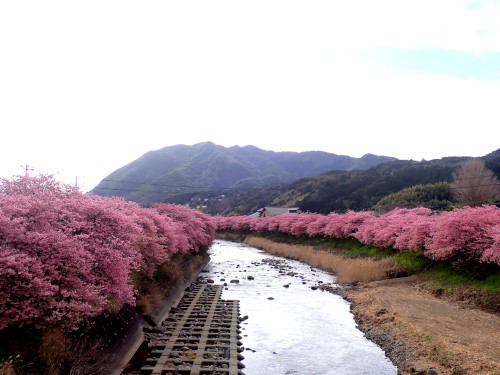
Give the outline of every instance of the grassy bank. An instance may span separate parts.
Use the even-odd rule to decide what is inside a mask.
[[[349,283],[366,282],[385,279],[388,273],[392,272],[398,267],[396,263],[390,259],[375,260],[366,258],[364,259],[350,259],[324,251],[319,251],[310,246],[292,245],[284,243],[277,243],[264,238],[253,236],[247,236],[244,242],[249,245],[262,249],[269,253],[301,261],[315,267],[330,271],[336,274],[337,278],[340,283]]]
[[[363,244],[354,238],[337,239],[333,238],[304,236],[298,237],[292,235],[260,232],[246,232],[218,231],[216,237],[233,241],[244,242],[273,254],[299,260],[316,267],[323,268],[336,274],[340,283],[353,284],[413,275],[421,276],[421,282],[419,288],[424,289],[439,297],[461,302],[471,306],[479,307],[490,312],[500,313],[500,266],[491,263],[467,262],[439,262],[433,261],[426,257],[420,252],[412,251],[401,252],[392,248],[382,248],[371,245]]]

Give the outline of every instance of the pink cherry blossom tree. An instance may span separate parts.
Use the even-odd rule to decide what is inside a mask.
[[[170,218],[177,224],[179,233],[183,235],[178,240],[180,252],[186,252],[190,250],[195,251],[209,247],[213,240],[215,232],[215,225],[211,217],[208,216],[197,210],[184,206],[172,204],[157,203],[152,206],[157,212]]]
[[[432,214],[431,210],[424,208],[408,209],[398,208],[378,217],[370,212],[358,212],[350,211],[344,214],[332,213],[326,216],[315,214],[285,215],[264,218],[232,217],[224,219],[218,219],[217,224],[225,229],[240,230],[251,230],[288,233],[298,236],[305,234],[312,236],[325,236],[335,238],[355,237],[363,243],[372,244],[382,247],[392,247],[401,251],[414,250],[424,251],[427,256],[437,259],[472,259],[483,262],[494,262],[500,265],[500,208],[493,206],[484,206],[473,208],[467,207],[439,214]]]
[[[308,234],[308,229],[310,224],[318,220],[319,218],[324,217],[323,215],[314,213],[303,213],[297,216],[296,214],[297,218],[291,226],[291,234],[296,236],[300,236]]]
[[[319,236],[324,236],[325,234],[325,228],[328,224],[330,219],[329,220],[329,216],[321,215],[316,215],[314,219],[308,224],[306,232],[310,237]]]
[[[11,180],[0,180],[0,330],[13,323],[41,326],[53,324],[66,328],[75,328],[82,322],[101,313],[109,303],[135,304],[135,294],[130,281],[131,272],[140,271],[152,275],[156,268],[176,252],[197,251],[210,245],[214,238],[215,226],[211,218],[198,211],[174,205],[162,205],[149,209],[142,208],[135,203],[118,198],[101,197],[82,193],[74,187],[58,183],[50,176],[35,177],[21,176]]]
[[[358,231],[354,236],[364,243],[372,243],[380,247],[393,247],[400,236],[404,233],[410,230],[409,226],[421,217],[426,217],[431,214],[431,210],[426,208],[417,208],[413,209],[397,208],[377,217],[373,217],[363,222]]]
[[[56,323],[65,326],[74,326],[84,319],[98,314],[110,300],[120,303],[134,303],[133,291],[128,283],[128,277],[131,271],[139,266],[139,255],[132,245],[135,236],[138,232],[135,224],[119,211],[112,211],[115,201],[85,195],[54,183],[49,188],[47,184],[38,184],[35,178],[23,177],[6,185],[2,184],[0,199],[0,287],[2,294],[0,298],[0,328],[20,320],[35,324]]]
[[[496,234],[496,229],[500,222],[500,208],[493,206],[483,206],[473,208],[467,207],[440,215],[435,221],[430,234],[430,238],[426,245],[427,250],[426,254],[437,259],[459,259],[485,261],[497,261],[498,254],[499,249]]]

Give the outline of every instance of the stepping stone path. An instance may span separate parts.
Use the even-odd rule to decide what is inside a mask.
[[[240,369],[245,366],[240,362],[244,357],[239,353],[243,351],[240,333],[239,301],[221,299],[223,286],[203,283],[196,283],[181,301],[179,308],[174,310],[162,324],[165,329],[165,335],[152,349],[150,356],[140,370],[140,375],[244,375]]]

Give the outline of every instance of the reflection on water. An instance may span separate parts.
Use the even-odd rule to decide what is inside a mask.
[[[205,277],[213,279],[216,284],[228,283],[222,298],[240,300],[241,316],[248,315],[248,319],[242,323],[242,342],[246,349],[244,353],[245,375],[284,374],[326,375],[330,374],[355,375],[395,375],[397,370],[379,347],[366,339],[356,327],[347,302],[337,295],[322,291],[321,288],[334,283],[334,276],[301,263],[269,255],[255,248],[242,244],[217,240],[210,249],[211,260],[206,269]]]

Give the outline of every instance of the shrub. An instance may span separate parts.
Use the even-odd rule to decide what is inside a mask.
[[[133,272],[141,272],[150,276],[176,252],[198,251],[208,247],[214,238],[215,227],[211,218],[198,211],[174,205],[158,205],[154,208],[146,209],[120,198],[102,197],[81,193],[74,187],[58,183],[51,176],[25,177],[9,180],[0,180],[0,330],[12,324],[26,324],[38,327],[56,326],[66,329],[76,329],[79,324],[96,316],[109,306],[134,305],[136,296],[130,280]]]
[[[500,222],[500,209],[494,206],[484,206],[472,208],[467,207],[440,215],[435,221],[430,234],[430,238],[426,245],[427,250],[426,254],[437,259],[443,259],[454,260],[458,259],[469,260],[475,260],[484,262],[491,261],[495,261],[500,264],[498,255],[500,251],[496,235],[496,229]]]
[[[350,211],[345,214],[330,213],[326,216],[315,214],[283,215],[265,218],[231,217],[216,220],[219,229],[246,230],[252,229],[262,231],[291,234],[298,236],[305,234],[335,238],[356,238],[362,243],[408,251],[413,250],[423,252],[428,258],[454,261],[459,259],[500,264],[500,208],[494,206],[468,207],[434,215],[429,208],[406,209],[398,208],[377,217],[372,212],[356,212]]]

